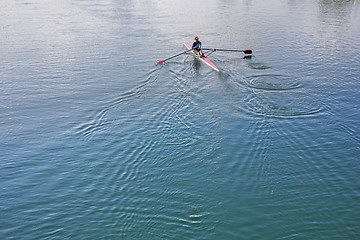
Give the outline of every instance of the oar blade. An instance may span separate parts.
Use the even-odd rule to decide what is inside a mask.
[[[161,64],[165,62],[165,60],[164,60],[157,62],[157,64]]]
[[[252,50],[247,50],[243,51],[244,53],[245,54],[252,54]]]

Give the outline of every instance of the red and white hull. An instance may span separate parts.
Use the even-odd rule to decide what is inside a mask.
[[[196,56],[204,63],[210,67],[214,70],[218,72],[221,71],[206,57],[201,57],[201,58],[194,52],[195,51],[190,49],[192,49],[188,44],[184,43],[185,47],[189,50],[191,50],[192,53]]]

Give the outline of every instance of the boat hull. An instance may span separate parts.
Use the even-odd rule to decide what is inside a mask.
[[[187,44],[185,42],[184,45],[188,50],[191,50],[191,51],[194,55],[204,63],[214,70],[218,72],[221,71],[206,57],[201,57],[201,58],[194,52],[195,51],[190,49],[193,49]]]

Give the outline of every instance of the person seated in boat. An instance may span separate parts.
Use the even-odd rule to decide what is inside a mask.
[[[199,40],[198,36],[196,36],[194,42],[192,46],[192,49],[194,49],[194,51],[197,55],[201,57],[205,57],[206,56],[202,53],[201,46],[201,42]]]

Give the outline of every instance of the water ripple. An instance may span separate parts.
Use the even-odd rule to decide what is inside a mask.
[[[320,102],[313,99],[309,96],[305,94],[298,92],[267,92],[255,93],[249,95],[247,99],[245,99],[246,105],[247,110],[253,113],[261,115],[276,117],[287,117],[306,116],[313,115],[319,113],[324,110],[324,105]]]
[[[249,77],[248,86],[249,86],[256,89],[271,90],[288,90],[297,88],[301,87],[301,83],[295,79],[289,76],[273,74],[269,74],[265,75],[256,75]]]
[[[157,77],[156,73],[156,69],[149,73],[143,82],[134,88],[124,93],[112,100],[105,104],[105,106],[101,110],[94,113],[88,117],[88,121],[84,123],[79,124],[75,126],[73,130],[77,135],[82,136],[83,140],[89,139],[89,137],[97,132],[103,131],[105,126],[113,123],[114,120],[110,120],[106,118],[106,116],[109,110],[115,108],[120,104],[122,104],[132,100],[141,95],[147,85],[151,84],[151,81],[156,81]]]

